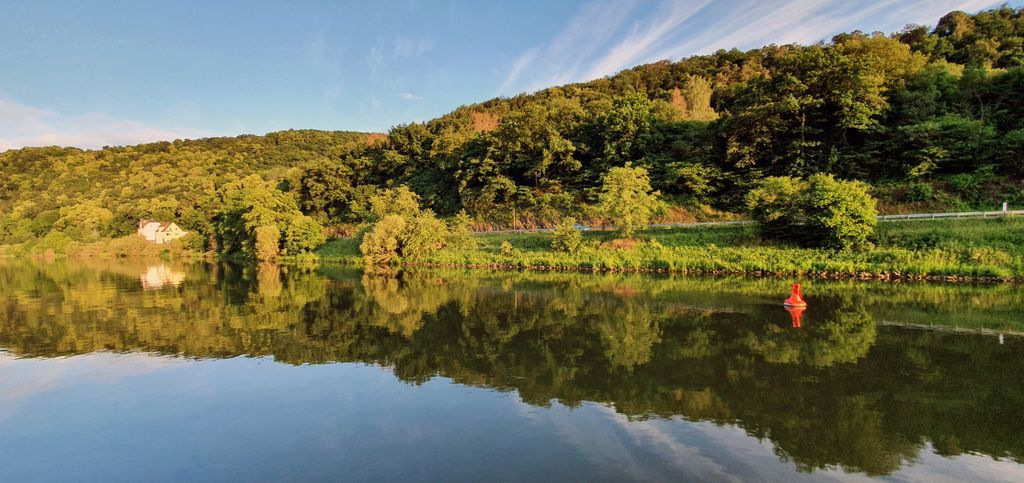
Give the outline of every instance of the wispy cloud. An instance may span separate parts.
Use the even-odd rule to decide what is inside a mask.
[[[528,70],[541,72],[532,74],[528,84],[532,87],[537,87],[541,84],[558,84],[572,81],[579,77],[579,72],[583,64],[591,60],[613,37],[637,6],[637,0],[610,1],[594,1],[584,6],[577,15],[570,19],[565,28],[546,45],[528,49],[513,61],[508,74],[498,90],[499,94],[507,93],[512,87],[517,85],[523,73]]]
[[[118,119],[102,113],[89,113],[77,115],[68,115],[45,110],[19,103],[0,94],[0,151],[30,146],[71,146],[85,148],[96,148],[109,145],[126,145],[165,140],[203,137],[209,133],[195,129],[165,129],[153,127],[134,120]]]
[[[424,38],[414,39],[402,36],[394,38],[393,53],[395,57],[419,57],[433,49],[434,45],[433,41],[428,38]]]
[[[534,61],[538,53],[537,49],[533,48],[534,49],[529,49],[521,55],[513,62],[509,72],[504,81],[498,89],[499,94],[504,93],[511,85],[519,80],[519,76],[526,67]]]
[[[325,32],[319,32],[306,43],[304,51],[305,59],[315,68],[325,73],[327,78],[323,94],[324,101],[329,104],[338,100],[342,95],[344,88],[344,72],[341,66],[343,64],[337,48],[332,49],[327,41]]]
[[[585,77],[590,78],[598,77],[609,74],[643,61],[650,55],[652,49],[660,47],[673,38],[682,24],[699,12],[707,5],[709,1],[697,2],[665,2],[657,9],[652,17],[644,21],[634,23],[629,34],[617,43],[587,71]]]
[[[663,0],[652,6],[631,0],[615,1],[595,0],[583,6],[549,42],[531,47],[509,63],[498,93],[505,94],[553,85],[599,78],[639,64],[712,52],[719,49],[752,48],[767,44],[810,43],[828,39],[836,33],[858,29],[869,31],[897,29],[908,23],[934,24],[942,14],[954,10],[975,11],[999,4],[1001,0],[886,0],[849,2],[844,0],[754,0],[719,2],[704,0]]]
[[[924,1],[889,0],[870,2],[840,2],[833,0],[764,0],[748,6],[728,5],[732,8],[716,11],[714,15],[731,19],[723,29],[704,29],[668,48],[650,53],[651,60],[674,59],[689,55],[709,53],[722,48],[750,48],[763,45],[796,43],[807,44],[830,39],[836,33],[858,29],[869,31],[892,29],[911,23],[933,24],[944,14],[953,10],[975,11],[995,5],[999,1],[987,0],[959,1],[940,0]]]
[[[402,72],[434,49],[434,41],[428,37],[415,38],[398,35],[394,37],[381,37],[371,46],[367,55],[368,72],[372,85],[371,91],[375,94],[370,97],[368,105],[365,99],[360,109],[367,113],[379,110],[383,104],[378,96],[385,98],[394,95],[406,102],[422,101],[423,97],[408,90],[415,86],[419,79],[406,79]]]
[[[421,38],[415,39],[402,36],[398,36],[393,38],[378,38],[376,42],[370,49],[367,55],[367,61],[372,69],[380,69],[392,61],[401,59],[418,58],[434,49],[434,43],[432,39],[428,38]]]

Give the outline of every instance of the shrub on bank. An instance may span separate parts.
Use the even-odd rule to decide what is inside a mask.
[[[477,242],[471,230],[471,219],[465,211],[460,211],[448,224],[448,235],[446,241],[446,246],[456,249],[465,250],[471,250],[477,248]]]
[[[359,247],[367,265],[386,265],[394,263],[401,259],[414,260],[423,257],[444,247],[449,234],[446,224],[436,218],[431,211],[425,210],[409,217],[398,214],[386,215],[366,232]]]
[[[911,202],[924,202],[932,200],[935,197],[933,185],[922,182],[916,182],[909,185],[906,190],[905,199]]]
[[[826,174],[815,174],[808,179],[807,196],[804,209],[807,220],[808,235],[818,244],[827,248],[847,249],[866,246],[877,224],[876,200],[869,194],[869,185],[859,181],[843,181]]]
[[[401,215],[386,215],[364,234],[359,249],[368,265],[387,265],[397,261],[402,238],[406,228],[406,221]]]
[[[807,187],[805,182],[796,178],[788,177],[768,177],[761,181],[757,187],[753,189],[747,194],[746,201],[747,206],[752,216],[758,223],[760,229],[765,236],[776,239],[792,239],[794,235],[793,231],[802,220],[803,213],[803,197]]]
[[[648,225],[657,213],[663,209],[660,194],[652,189],[647,169],[640,167],[632,167],[628,164],[624,167],[612,167],[604,176],[599,199],[598,209],[603,216],[619,227],[620,232],[624,238],[631,238],[636,231]]]
[[[402,234],[399,250],[402,258],[417,259],[444,247],[448,236],[448,230],[446,224],[442,221],[437,219],[431,211],[427,210],[407,219],[406,228]]]
[[[326,242],[326,236],[324,232],[324,228],[315,220],[307,216],[295,216],[285,227],[283,235],[284,238],[282,244],[284,254],[293,256],[311,253]]]
[[[582,232],[575,227],[576,220],[572,218],[564,218],[555,229],[552,234],[551,249],[557,252],[572,253],[578,253],[583,247],[583,239]]]
[[[869,193],[869,186],[863,182],[838,180],[827,174],[814,174],[805,181],[790,177],[772,177],[762,180],[759,186],[747,193],[747,204],[754,219],[758,221],[763,235],[770,238],[797,242],[810,246],[818,246],[844,250],[867,245],[877,223],[876,201]]]

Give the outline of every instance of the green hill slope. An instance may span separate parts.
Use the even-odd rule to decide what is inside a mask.
[[[744,194],[763,176],[827,173],[871,182],[886,211],[993,205],[996,201],[1024,202],[1024,11],[1004,7],[971,15],[953,11],[932,28],[912,26],[891,35],[853,32],[814,46],[774,45],[743,52],[735,50],[639,66],[609,77],[461,107],[432,121],[396,126],[385,137],[361,133],[301,131],[100,149],[27,148],[0,153],[0,244],[24,243],[50,235],[83,241],[129,234],[140,217],[173,220],[223,247],[224,204],[231,200],[250,204],[268,193],[245,194],[254,185],[279,190],[293,202],[275,198],[283,211],[298,209],[324,226],[362,220],[367,200],[379,188],[407,184],[435,211],[445,216],[464,209],[477,219],[496,225],[546,224],[567,214],[578,216],[594,201],[600,177],[610,168],[630,163],[648,168],[654,186],[679,207],[740,211]],[[255,174],[268,183],[231,183]]]
[[[371,135],[367,133],[308,131],[273,132],[264,136],[244,136],[155,143],[124,147],[109,147],[99,150],[54,147],[11,150],[0,154],[0,233],[3,243],[12,244],[43,237],[52,231],[62,232],[79,241],[133,234],[140,217],[176,221],[187,229],[211,233],[211,222],[221,202],[218,190],[226,184],[254,174],[277,182],[284,189],[302,174],[304,163],[317,160],[336,160],[365,148]]]

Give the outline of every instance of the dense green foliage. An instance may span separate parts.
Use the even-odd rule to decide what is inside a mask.
[[[647,169],[653,187],[676,205],[711,204],[723,211],[742,211],[744,195],[761,179],[770,176],[808,177],[819,172],[872,183],[887,206],[933,207],[995,206],[998,201],[1024,202],[1022,148],[1024,74],[1019,53],[1024,23],[1019,9],[1002,8],[971,15],[951,13],[933,30],[912,27],[892,35],[855,33],[838,35],[829,44],[772,46],[745,52],[735,50],[636,67],[607,78],[466,106],[430,122],[394,127],[385,142],[370,147],[353,163],[372,166],[377,175],[367,174],[366,183],[406,184],[423,197],[424,204],[444,216],[464,208],[475,218],[506,227],[556,224],[562,216],[587,217],[586,206],[598,203],[602,182],[609,169],[630,164]],[[924,187],[909,195],[904,187],[911,183]]]
[[[807,204],[806,209],[808,235],[819,240],[819,244],[826,247],[845,249],[864,246],[873,235],[877,220],[876,201],[869,193],[869,187],[863,182],[837,180],[831,175],[819,173],[808,178]]]
[[[436,218],[432,212],[426,210],[408,218],[407,229],[403,234],[400,252],[404,258],[413,260],[423,257],[444,247],[448,238],[447,224]]]
[[[379,218],[363,235],[359,248],[367,265],[388,265],[401,259],[410,260],[418,259],[444,247],[452,237],[446,224],[437,218],[432,211],[420,209],[419,197],[404,186],[394,189],[388,189],[372,197],[370,201],[373,215]],[[452,222],[457,225],[456,244],[463,248],[471,248],[475,245],[463,219],[461,223],[458,218]]]
[[[256,227],[273,224],[281,232],[281,253],[294,255],[323,244],[323,229],[301,213],[296,188],[306,176],[307,167],[340,158],[367,145],[367,134],[338,132],[288,131],[265,135],[167,142],[89,151],[71,148],[29,148],[0,152],[0,244],[31,243],[52,233],[71,241],[87,243],[103,238],[115,238],[134,234],[140,218],[174,222],[206,241],[210,249],[251,256]]]
[[[257,226],[254,232],[254,258],[257,260],[271,262],[276,260],[280,254],[280,232],[276,226],[270,225]]]
[[[785,176],[772,176],[764,179],[753,189],[748,192],[746,199],[747,206],[754,219],[758,221],[760,230],[769,237],[779,239],[792,239],[794,235],[793,230],[801,221],[803,199],[807,188],[805,181],[796,178]]]
[[[633,167],[628,164],[623,167],[612,167],[603,178],[599,200],[598,209],[603,218],[617,226],[625,238],[631,238],[636,231],[645,227],[649,224],[661,207],[659,193],[652,190],[647,170],[641,167]]]
[[[387,265],[397,260],[400,254],[401,243],[406,232],[406,221],[401,215],[387,215],[377,222],[363,236],[359,248],[367,264],[374,265]]]
[[[562,220],[555,228],[552,233],[551,249],[555,251],[569,253],[577,253],[583,248],[584,242],[582,232],[577,228],[575,219],[570,217]]]
[[[373,219],[381,219],[388,215],[397,215],[405,217],[412,217],[418,215],[421,210],[420,204],[422,199],[406,186],[403,185],[393,189],[386,189],[377,194],[373,195],[369,200],[370,208],[370,213]]]
[[[818,173],[811,176],[805,181],[789,177],[768,177],[747,194],[747,205],[763,233],[769,237],[801,243],[808,245],[840,249],[847,249],[866,246],[873,234],[877,221],[876,200],[870,195],[868,186],[863,182],[838,180],[828,174]]]
[[[295,199],[258,175],[251,175],[243,179],[226,185],[220,190],[221,202],[216,212],[214,227],[218,242],[224,253],[233,254],[237,253],[262,260],[276,259],[278,252],[285,255],[299,255],[310,252],[325,241],[323,227],[300,211]]]
[[[817,173],[870,182],[883,210],[995,206],[997,202],[1024,203],[1024,50],[1024,16],[1021,9],[1003,7],[974,14],[949,13],[932,29],[914,26],[892,35],[852,32],[817,45],[775,45],[743,52],[735,50],[639,66],[602,79],[464,106],[432,121],[396,126],[386,135],[306,131],[117,147],[93,151],[65,148],[28,148],[0,153],[0,244],[82,242],[130,234],[140,217],[167,220],[199,233],[213,250],[251,255],[251,225],[219,205],[238,198],[227,187],[255,174],[290,200],[300,212],[326,227],[380,219],[370,201],[379,190],[407,185],[425,207],[444,217],[465,210],[475,223],[504,226],[553,225],[565,215],[585,219],[599,200],[603,178],[613,169],[631,165],[647,170],[651,186],[674,205],[743,211],[745,195],[764,178],[774,176],[810,177]],[[274,223],[282,233],[282,253],[305,251],[316,240],[299,238],[317,230],[310,221],[296,218],[290,205]]]
[[[456,216],[450,219],[448,223],[448,236],[445,243],[446,246],[455,249],[460,249],[465,250],[477,248],[477,242],[471,230],[471,219],[464,211],[460,211]]]

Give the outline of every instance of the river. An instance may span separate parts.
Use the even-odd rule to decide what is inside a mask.
[[[793,280],[636,275],[429,270],[370,276],[352,268],[199,264],[6,260],[0,268],[0,481],[307,481],[311,480],[498,481],[820,481],[882,478],[903,481],[1024,481],[1024,293],[1019,286],[809,281],[803,286],[809,309],[796,314],[781,307]]]

